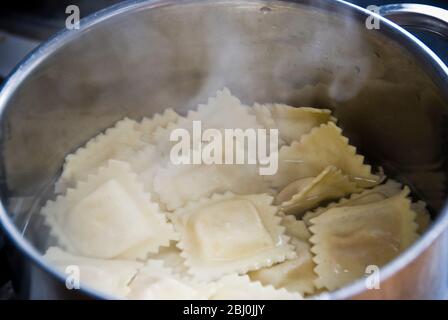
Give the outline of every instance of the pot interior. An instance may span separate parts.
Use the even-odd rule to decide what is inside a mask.
[[[440,89],[443,84],[410,46],[387,25],[381,25],[380,30],[368,30],[365,26],[365,17],[361,14],[324,1],[314,1],[310,4],[248,1],[201,1],[170,5],[142,4],[69,36],[70,40],[47,53],[46,57],[31,70],[10,97],[2,118],[2,198],[17,226],[39,251],[43,251],[47,245],[48,231],[37,211],[51,195],[52,184],[60,172],[64,157],[91,138],[123,117],[139,119],[170,107],[183,114],[223,87],[227,87],[246,104],[276,102],[297,106],[332,108],[346,134],[371,165],[383,167],[386,174],[411,186],[414,196],[427,202],[434,218],[442,208],[447,194],[446,172],[447,140],[447,98]]]

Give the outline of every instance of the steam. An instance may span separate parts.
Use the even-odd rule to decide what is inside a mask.
[[[217,90],[226,87],[245,102],[280,102],[303,106],[307,106],[323,95],[334,101],[345,101],[355,97],[369,79],[378,75],[372,72],[375,56],[364,38],[362,25],[345,12],[321,11],[304,7],[297,10],[274,5],[267,7],[260,4],[258,8],[238,12],[235,8],[229,9],[223,6],[222,10],[203,18],[201,30],[204,30],[205,44],[203,50],[206,75],[202,81],[200,89],[192,100],[196,102],[203,101]]]
[[[33,94],[21,94],[16,107],[11,109],[12,135],[19,137],[9,143],[10,153],[18,156],[7,164],[7,171],[16,173],[9,180],[10,188],[16,190],[31,190],[56,173],[68,150],[73,150],[124,116],[137,119],[160,112],[171,106],[182,113],[202,103],[217,90],[227,87],[246,104],[257,102],[279,102],[297,106],[330,107],[331,101],[343,101],[355,96],[369,79],[380,77],[384,71],[375,61],[376,57],[365,40],[363,24],[354,22],[346,12],[326,11],[303,5],[298,8],[289,8],[297,4],[276,2],[266,7],[263,3],[226,1],[218,4],[185,4],[145,10],[122,16],[84,32],[80,37],[54,54],[36,73],[27,88]],[[20,139],[23,126],[27,128],[32,140]],[[48,146],[48,141],[52,141],[52,152],[45,154],[40,151]],[[43,131],[42,119],[46,119]]]

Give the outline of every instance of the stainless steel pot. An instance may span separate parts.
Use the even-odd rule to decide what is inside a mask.
[[[382,165],[387,174],[411,185],[415,196],[428,202],[435,221],[416,244],[381,270],[380,290],[366,290],[364,279],[320,298],[344,299],[358,298],[444,298],[448,282],[448,252],[447,243],[448,209],[444,208],[447,191],[447,157],[448,69],[435,54],[409,33],[389,20],[342,1],[266,1],[250,0],[180,1],[163,0],[159,1],[132,1],[109,8],[82,20],[80,30],[62,32],[37,49],[12,73],[0,94],[1,126],[1,161],[2,203],[0,221],[8,240],[8,252],[15,285],[22,298],[70,298],[105,297],[92,290],[70,291],[65,288],[64,277],[41,259],[48,232],[36,212],[47,197],[65,155],[123,116],[138,118],[172,107],[182,113],[194,106],[220,87],[227,86],[247,103],[272,101],[333,108],[345,132],[371,163]],[[447,11],[440,10],[407,5],[382,8],[381,13],[404,23],[433,29],[446,37],[448,28]]]

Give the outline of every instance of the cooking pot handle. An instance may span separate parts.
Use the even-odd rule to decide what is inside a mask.
[[[448,39],[448,10],[428,5],[418,4],[407,4],[393,4],[381,6],[379,8],[379,14],[404,27],[410,27],[432,32],[437,34],[447,39]]]

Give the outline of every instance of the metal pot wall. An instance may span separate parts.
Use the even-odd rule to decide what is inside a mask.
[[[444,205],[447,194],[447,159],[448,69],[435,54],[402,28],[386,19],[343,1],[264,1],[250,0],[182,1],[161,0],[157,1],[133,1],[117,5],[82,20],[80,30],[64,31],[37,49],[11,75],[0,93],[2,206],[0,212],[0,221],[7,239],[9,261],[16,290],[24,298],[85,298],[106,296],[89,289],[71,291],[65,288],[64,276],[41,259],[41,252],[45,249],[48,232],[37,212],[47,198],[66,154],[124,116],[141,118],[171,107],[183,114],[223,86],[227,86],[245,102],[281,102],[293,105],[333,108],[345,133],[372,164],[384,167],[386,174],[410,185],[414,196],[427,201],[434,219],[433,224],[411,248],[381,269],[380,290],[367,290],[363,279],[320,298],[346,299],[351,298],[443,298],[448,284],[448,250],[446,243],[448,212]],[[405,24],[430,28],[446,36],[448,26],[447,11],[419,7],[417,15],[414,6],[394,6],[381,9],[381,13]],[[368,18],[379,20],[379,29],[366,28]]]

